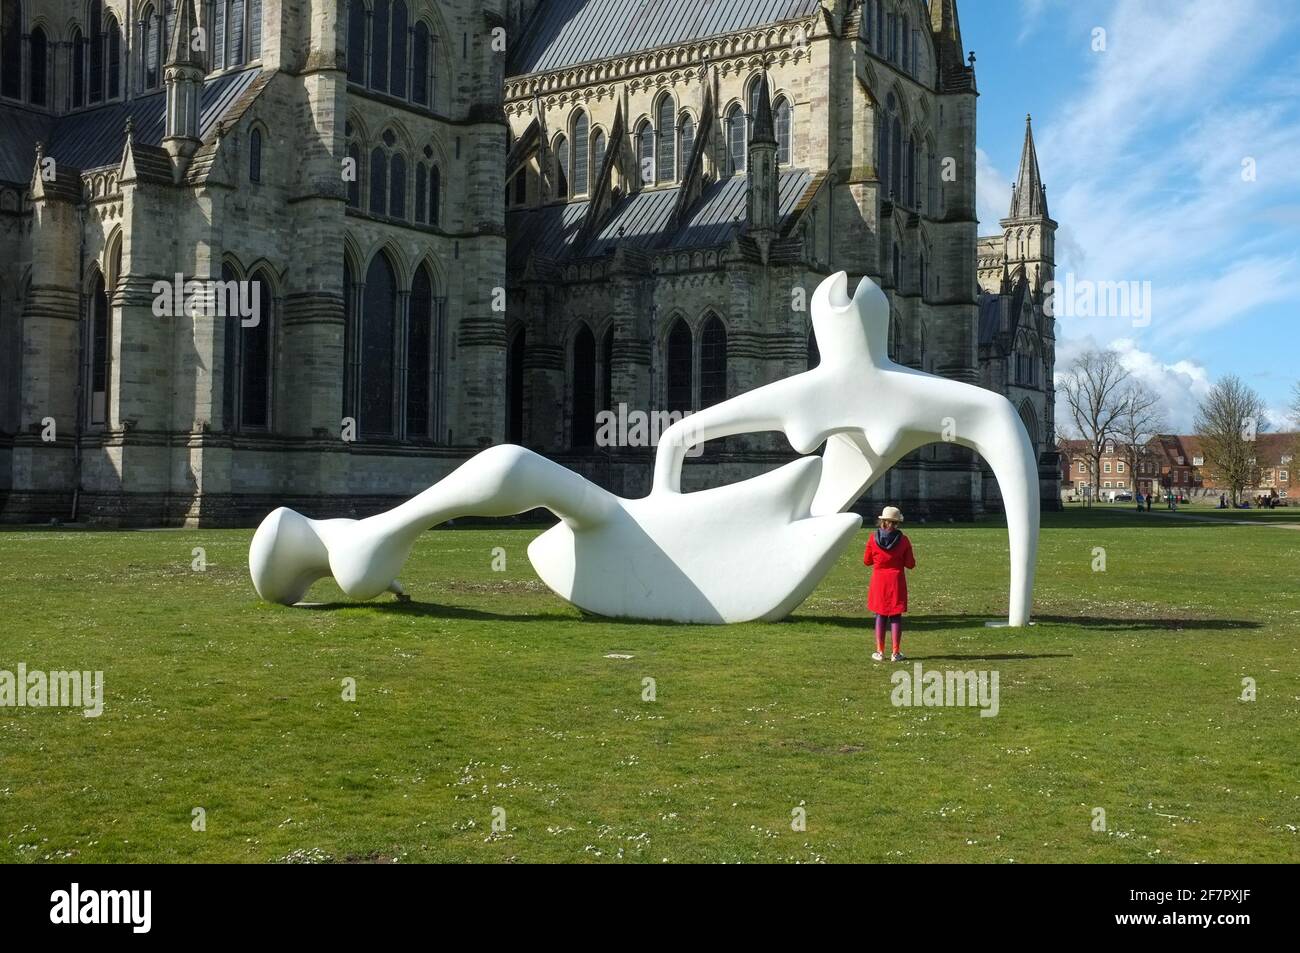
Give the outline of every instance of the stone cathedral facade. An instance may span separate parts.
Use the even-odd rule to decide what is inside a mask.
[[[976,77],[963,51],[955,0],[656,0],[0,0],[0,520],[76,519],[133,525],[247,525],[281,502],[315,515],[366,514],[417,492],[483,447],[512,439],[549,454],[625,495],[647,489],[653,449],[606,438],[600,414],[692,410],[806,367],[818,360],[804,303],[821,277],[839,269],[880,281],[892,301],[891,346],[898,361],[1007,393],[1043,455],[1043,500],[1058,500],[1051,417],[1053,332],[1040,304],[1052,267],[1052,230],[1031,137],[1002,235],[980,240],[974,213]],[[919,451],[872,493],[922,515],[972,515],[997,502],[991,479],[965,451],[940,445]],[[687,463],[687,487],[728,481],[774,466],[791,454],[772,434],[722,440]]]

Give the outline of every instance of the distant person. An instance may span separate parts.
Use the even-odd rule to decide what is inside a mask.
[[[1219,509],[1227,509],[1226,494],[1221,494],[1219,502]]]
[[[1136,492],[1135,496],[1137,507],[1137,511],[1141,512],[1143,508],[1143,495],[1140,490]]]
[[[885,624],[889,623],[892,639],[891,661],[897,662],[905,659],[901,652],[902,616],[907,610],[907,590],[905,570],[915,568],[916,563],[910,541],[899,528],[904,516],[896,506],[886,506],[878,518],[878,529],[870,536],[864,555],[864,565],[872,567],[866,608],[875,614],[875,635],[876,651],[871,655],[874,661],[883,661]]]

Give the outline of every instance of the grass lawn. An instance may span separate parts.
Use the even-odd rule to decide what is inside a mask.
[[[427,533],[402,577],[415,602],[346,603],[325,583],[311,592],[316,608],[261,605],[247,580],[248,531],[101,532],[16,530],[0,533],[0,668],[103,670],[106,708],[98,719],[60,708],[0,708],[0,861],[272,861],[281,859],[443,861],[1101,861],[1105,862],[1300,861],[1300,530],[1228,525],[1076,510],[1044,517],[1033,629],[987,629],[982,622],[1006,610],[1006,534],[999,524],[908,526],[917,553],[904,651],[926,668],[998,671],[1001,710],[892,706],[891,665],[870,662],[860,538],[788,622],[720,627],[619,623],[584,617],[537,582],[524,551],[536,528],[453,529]],[[192,547],[205,547],[207,571],[191,571]],[[1256,680],[1258,700],[1240,700],[1244,677]],[[507,571],[492,571],[494,546],[507,551]],[[792,831],[792,810],[806,809],[806,831]],[[655,679],[656,701],[642,701],[643,678]],[[206,810],[206,831],[192,830],[193,808]],[[504,808],[505,831],[492,832],[493,808]],[[341,698],[345,678],[356,679],[356,701]],[[1105,548],[1106,571],[1094,572],[1095,547]],[[1094,808],[1104,808],[1106,830],[1094,830]]]

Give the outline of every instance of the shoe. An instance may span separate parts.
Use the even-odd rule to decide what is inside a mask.
[[[891,662],[897,662],[905,660],[907,658],[900,652],[891,654]]]
[[[872,652],[871,658],[875,661],[880,662],[884,660],[883,654],[880,652]]]

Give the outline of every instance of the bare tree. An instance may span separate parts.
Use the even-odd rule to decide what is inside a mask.
[[[1242,490],[1253,482],[1256,465],[1255,435],[1266,428],[1263,400],[1257,392],[1234,375],[1229,375],[1215,384],[1200,405],[1194,426],[1215,481],[1230,487],[1232,505],[1237,505]]]
[[[1121,365],[1118,353],[1112,350],[1091,349],[1082,353],[1067,367],[1063,379],[1058,379],[1058,387],[1065,397],[1070,419],[1067,423],[1086,444],[1084,454],[1089,463],[1091,490],[1089,504],[1097,497],[1100,461],[1107,444],[1119,438],[1119,422],[1123,414],[1128,373]]]
[[[1116,430],[1124,446],[1136,495],[1137,481],[1141,465],[1151,452],[1147,443],[1165,428],[1165,419],[1159,396],[1142,382],[1133,381],[1123,390],[1121,412],[1116,424]]]
[[[1293,438],[1290,452],[1293,463],[1300,463],[1300,381],[1297,381],[1293,387],[1292,402],[1289,409],[1292,420],[1297,432]]]

